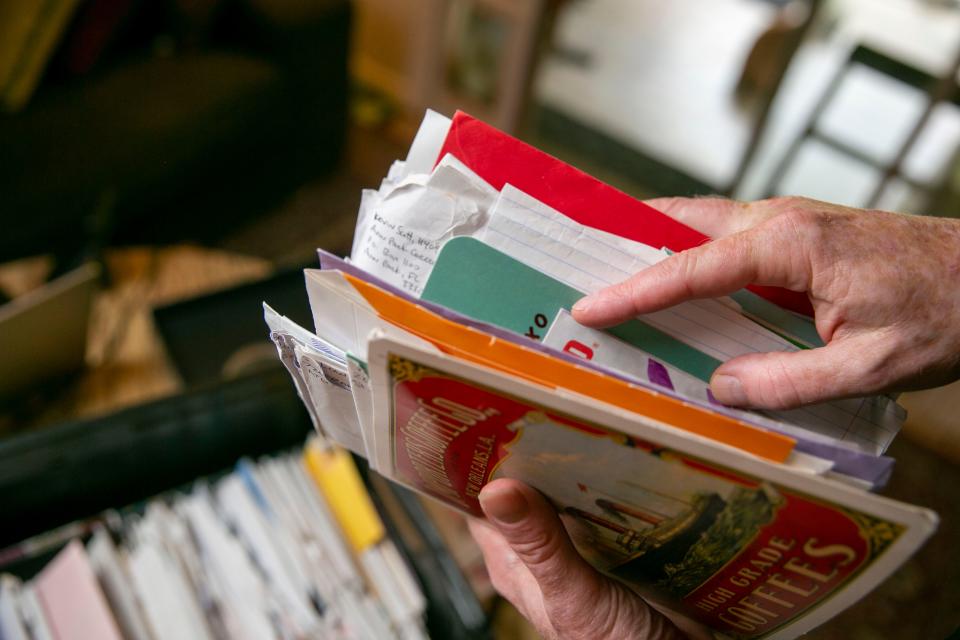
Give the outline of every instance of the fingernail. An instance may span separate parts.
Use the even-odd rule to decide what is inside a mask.
[[[713,377],[710,385],[713,392],[719,401],[725,404],[736,406],[745,406],[747,403],[747,398],[742,384],[739,378],[729,375],[720,374]]]
[[[591,295],[586,297],[582,298],[575,303],[572,308],[572,311],[576,313],[587,313],[595,304],[595,300]]]
[[[478,497],[481,506],[485,514],[489,519],[506,524],[513,524],[523,519],[529,511],[529,505],[524,495],[513,486],[500,487],[496,482],[483,488]]]

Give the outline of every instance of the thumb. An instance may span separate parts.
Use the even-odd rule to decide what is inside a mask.
[[[537,582],[546,601],[569,593],[571,584],[575,584],[582,594],[585,590],[592,594],[598,593],[603,587],[599,574],[580,556],[573,546],[556,512],[540,493],[523,483],[510,479],[498,479],[486,485],[479,495],[480,504],[487,518],[503,537]]]
[[[539,588],[545,621],[537,627],[544,636],[554,638],[645,638],[651,640],[663,640],[683,637],[672,621],[654,610],[638,596],[621,585],[604,577],[584,560],[574,548],[555,510],[540,493],[521,482],[510,479],[498,479],[486,485],[479,494],[481,506],[488,519],[533,578]],[[684,619],[683,627],[700,638],[699,626]]]
[[[867,395],[882,389],[881,369],[875,365],[876,344],[871,344],[865,336],[836,340],[821,348],[790,353],[780,352],[750,354],[732,359],[717,368],[711,379],[711,391],[719,402],[732,406],[762,409],[786,409],[839,398]]]

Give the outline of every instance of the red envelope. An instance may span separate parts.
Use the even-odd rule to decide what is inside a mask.
[[[658,248],[666,247],[674,251],[680,251],[707,242],[708,237],[634,198],[569,165],[458,110],[455,116],[437,161],[449,152],[498,190],[508,183],[584,225],[614,234]],[[806,294],[775,287],[751,285],[749,289],[784,308],[812,317],[813,308]]]

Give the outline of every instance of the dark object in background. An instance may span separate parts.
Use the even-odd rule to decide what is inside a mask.
[[[156,324],[183,379],[195,391],[125,410],[105,417],[62,424],[0,440],[0,548],[68,523],[88,518],[108,509],[124,507],[231,467],[239,457],[255,457],[298,446],[313,429],[288,374],[281,366],[263,320],[260,301],[269,301],[282,313],[306,327],[312,326],[300,267],[281,272],[270,278],[156,309]],[[389,532],[418,575],[428,597],[427,624],[432,636],[484,640],[491,637],[483,609],[414,494],[372,476],[364,460],[356,460]],[[226,362],[249,345],[264,345],[270,367],[224,381],[221,376]],[[0,568],[28,578],[45,565],[59,545],[38,554],[21,558]],[[413,540],[400,535],[400,519]]]
[[[175,0],[167,2],[133,2],[121,16],[107,11],[99,28],[118,31],[98,36],[83,6],[76,15],[87,41],[86,49],[68,35],[48,74],[26,108],[13,115],[0,115],[0,226],[0,261],[50,250],[65,258],[110,241],[163,242],[185,239],[213,240],[242,217],[257,213],[305,180],[334,168],[340,158],[346,122],[348,41],[351,12],[348,0],[292,0],[280,3],[263,0],[226,0],[204,3],[210,10],[197,16]]]
[[[0,305],[0,408],[8,401],[18,399],[33,388],[74,373],[84,367],[89,322],[94,294],[98,287],[100,272],[98,264],[90,263],[76,269],[38,288],[24,294],[7,304]]]
[[[282,370],[274,346],[269,337],[269,330],[264,321],[261,303],[265,301],[279,312],[304,327],[312,330],[313,324],[304,289],[304,277],[301,267],[281,272],[267,279],[179,302],[154,310],[155,323],[174,364],[186,385],[190,387],[218,381],[245,350],[261,347],[271,365]]]
[[[414,492],[385,479],[370,468],[367,460],[355,455],[354,459],[377,510],[383,518],[388,534],[393,540],[402,542],[398,548],[410,566],[415,569],[427,598],[427,628],[430,638],[455,638],[465,640],[489,640],[494,636],[482,607],[461,569],[448,550],[438,529]]]
[[[13,550],[8,545],[77,520],[93,517],[107,509],[136,508],[138,502],[167,491],[188,487],[197,477],[228,471],[241,456],[256,457],[301,446],[312,426],[285,370],[275,370],[227,382],[192,393],[129,409],[104,418],[71,423],[26,434],[0,442],[0,505],[0,570],[28,579],[44,566],[63,544],[54,537],[36,541],[37,546]],[[421,580],[428,599],[427,624],[432,637],[484,640],[491,637],[483,609],[413,493],[374,478],[361,460],[357,462],[388,531]],[[416,536],[410,540],[400,534],[398,519]],[[82,535],[83,525],[71,530],[70,537]],[[384,497],[391,498],[397,508],[386,508]]]
[[[231,466],[240,457],[261,455],[301,444],[312,428],[307,415],[284,370],[275,370],[244,377],[194,392],[124,410],[102,418],[72,422],[25,433],[0,441],[0,547],[110,508],[124,506]]]
[[[103,510],[132,503],[231,466],[239,457],[261,455],[301,444],[313,427],[268,335],[259,302],[272,299],[294,320],[311,326],[301,269],[292,269],[263,280],[174,304],[156,311],[156,323],[189,390],[184,394],[127,409],[104,417],[73,421],[20,434],[0,442],[0,547]],[[233,354],[251,344],[264,346],[266,366],[252,366],[227,380],[220,373]]]

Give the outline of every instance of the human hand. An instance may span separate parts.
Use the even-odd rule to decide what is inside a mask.
[[[470,519],[470,531],[481,549],[493,586],[529,620],[546,640],[617,639],[668,640],[690,637],[710,637],[701,627],[688,619],[673,615],[673,621],[623,585],[599,573],[577,553],[554,509],[539,492],[520,482],[509,479],[498,479],[485,486],[478,497],[488,520]]]
[[[649,204],[717,240],[674,255],[620,283],[583,299],[573,307],[574,319],[587,326],[605,327],[691,299],[723,296],[750,284],[774,285],[807,292],[813,305],[817,330],[827,346],[793,353],[750,354],[729,360],[715,371],[710,385],[717,400],[733,406],[782,409],[831,399],[942,385],[960,377],[960,220],[861,210],[795,197],[744,203],[716,198],[663,198]]]

